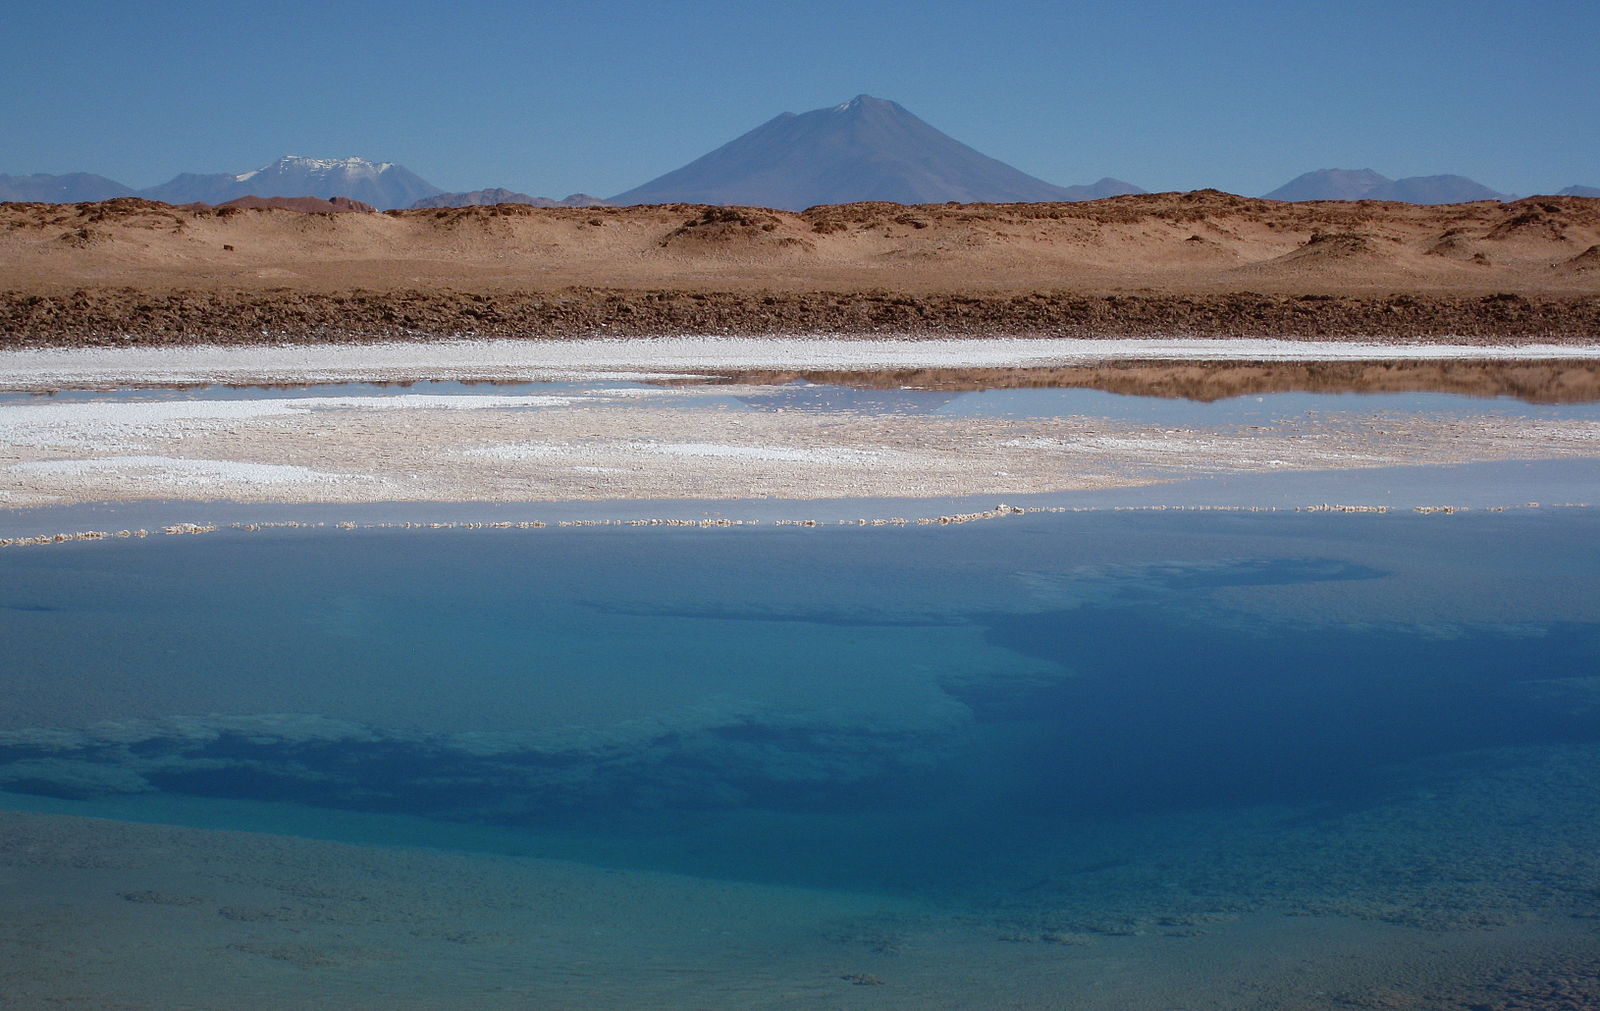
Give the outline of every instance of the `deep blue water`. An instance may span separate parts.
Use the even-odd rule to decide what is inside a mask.
[[[1180,909],[1386,900],[1462,923],[1552,908],[1600,913],[1600,761],[1600,514],[1571,510],[1529,514],[1430,516],[1103,514],[1031,516],[950,528],[328,532],[270,531],[14,549],[0,553],[1,806],[548,856],[738,880],[858,889],[996,906],[1047,900],[1085,920],[1158,901]]]

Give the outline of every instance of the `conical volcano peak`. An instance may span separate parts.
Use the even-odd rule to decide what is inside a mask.
[[[900,109],[898,105],[892,101],[881,99],[862,93],[846,102],[834,107],[833,111],[840,112],[861,111],[874,108],[887,109]]]
[[[1088,188],[1054,186],[982,154],[937,130],[895,102],[863,94],[839,105],[776,118],[679,169],[612,198],[616,204],[689,203],[762,206],[796,210],[815,205],[871,201],[907,203],[1049,201],[1085,199],[1143,190],[1124,183]]]

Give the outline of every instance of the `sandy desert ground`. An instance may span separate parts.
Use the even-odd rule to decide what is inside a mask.
[[[564,338],[609,334],[758,333],[1305,336],[1432,340],[1591,342],[1600,338],[1600,200],[1557,196],[1433,207],[1373,202],[1279,203],[1200,191],[1123,197],[1078,204],[938,205],[853,204],[791,212],[682,205],[573,209],[509,205],[364,214],[308,214],[279,209],[190,209],[131,199],[76,205],[7,204],[0,208],[0,339],[6,346],[462,336]]]

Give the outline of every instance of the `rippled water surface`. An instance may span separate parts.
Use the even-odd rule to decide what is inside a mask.
[[[243,974],[261,1002],[348,987],[354,1002],[447,993],[498,1006],[676,1003],[739,1006],[1427,1007],[1430,1000],[1536,1007],[1546,980],[1600,963],[1600,517],[1582,508],[1518,516],[1095,514],[1020,517],[950,528],[827,529],[258,532],[15,550],[0,555],[0,805],[14,813],[6,863],[27,917],[67,906],[105,932],[164,922],[211,972]],[[154,1003],[182,943],[163,953],[47,929],[22,950],[15,985],[90,999],[122,986]],[[26,890],[44,861],[74,882],[52,905]],[[44,851],[96,854],[56,868]]]

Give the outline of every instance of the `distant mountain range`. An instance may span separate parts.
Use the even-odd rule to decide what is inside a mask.
[[[382,209],[409,207],[414,201],[443,192],[403,167],[389,162],[375,163],[360,158],[318,159],[287,155],[263,167],[240,174],[182,174],[167,183],[138,192],[141,197],[175,204],[197,202],[217,205],[244,196],[311,196],[327,199],[343,196]]]
[[[1128,183],[1106,178],[1092,185],[1067,188],[1050,184],[985,155],[945,135],[894,102],[862,95],[843,104],[801,114],[785,113],[676,170],[610,198],[616,204],[698,203],[722,205],[748,205],[796,210],[815,205],[871,201],[907,203],[1072,201],[1144,191]]]
[[[396,163],[373,163],[359,158],[319,159],[288,155],[253,171],[241,173],[182,174],[158,186],[136,190],[100,176],[81,173],[62,175],[0,176],[0,200],[73,203],[133,196],[175,204],[201,203],[219,205],[245,196],[343,198],[364,202],[380,209],[411,206],[416,200],[443,192]]]
[[[137,191],[113,180],[88,173],[0,176],[0,201],[76,203],[134,196],[176,204],[225,204],[245,197],[310,199],[306,209],[337,198],[380,209],[452,207],[513,203],[542,207],[579,207],[671,203],[759,206],[795,210],[817,205],[875,201],[903,203],[1084,201],[1147,191],[1110,176],[1090,184],[1062,187],[1037,179],[954,140],[892,101],[861,95],[843,104],[800,114],[785,113],[678,169],[605,200],[580,192],[558,200],[499,188],[447,193],[397,164],[356,158],[320,159],[288,155],[252,171],[240,173],[184,173],[160,185]],[[1325,169],[1306,173],[1263,196],[1279,201],[1378,200],[1431,204],[1515,199],[1459,175],[1444,175],[1390,179],[1370,169]],[[1557,195],[1600,197],[1600,187],[1569,186]]]
[[[1392,180],[1370,169],[1353,170],[1325,169],[1307,173],[1264,195],[1264,199],[1287,201],[1346,200],[1381,200],[1433,205],[1486,200],[1507,200],[1515,197],[1495,191],[1472,180],[1458,175],[1419,176]]]
[[[500,188],[448,194],[399,165],[356,158],[318,159],[287,155],[263,167],[244,173],[184,173],[158,186],[135,190],[105,177],[84,173],[57,175],[0,176],[0,201],[73,203],[133,196],[175,204],[229,205],[322,211],[319,201],[342,200],[381,210],[416,207],[443,207],[517,203],[541,207],[609,206],[608,202],[588,194],[576,193],[560,200],[532,196]],[[314,198],[301,204],[282,203],[282,199]],[[240,203],[250,196],[264,201]]]
[[[536,197],[502,188],[488,188],[468,192],[442,193],[418,200],[410,206],[416,208],[482,206],[501,204],[523,204],[539,207],[575,207],[614,206],[609,202],[584,193],[573,194],[559,200],[542,197]]]
[[[38,174],[16,176],[0,174],[0,201],[55,203],[72,203],[104,200],[137,195],[133,189],[102,176],[86,173],[71,173],[60,175]]]

